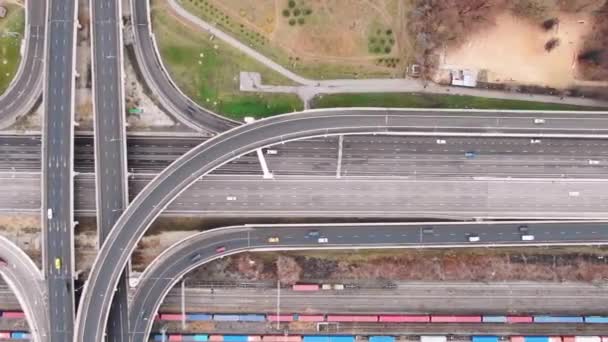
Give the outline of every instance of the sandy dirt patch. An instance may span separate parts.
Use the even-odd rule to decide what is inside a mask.
[[[543,30],[540,25],[534,25],[528,21],[509,14],[501,14],[496,19],[496,25],[486,30],[472,35],[462,46],[447,52],[444,61],[444,65],[488,70],[488,82],[530,84],[560,88],[565,88],[576,83],[576,70],[574,61],[577,53],[581,47],[583,38],[591,28],[589,14],[562,14],[558,16],[560,22],[558,28],[547,31]],[[545,43],[554,38],[559,39],[559,45],[549,52],[545,51]]]

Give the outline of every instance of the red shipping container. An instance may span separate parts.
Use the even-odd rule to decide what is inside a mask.
[[[0,339],[9,339],[11,338],[10,333],[11,332],[0,332]]]
[[[562,337],[558,336],[551,336],[550,338],[549,336],[549,341],[552,342],[562,342]]]
[[[318,291],[319,289],[319,285],[317,284],[295,284],[291,287],[295,291]]]
[[[522,336],[511,336],[510,338],[510,342],[524,342],[525,340],[526,339]]]
[[[324,315],[299,315],[298,317],[298,321],[313,322],[322,322],[325,320]]]
[[[426,323],[430,322],[430,316],[428,315],[381,315],[383,316],[379,316],[379,322],[419,322]]]
[[[171,342],[181,342],[182,340],[182,335],[180,334],[170,334],[169,337],[168,341]]]
[[[327,317],[327,321],[330,322],[378,322],[378,316],[355,315],[354,315],[328,315]]]
[[[17,311],[4,311],[2,315],[3,318],[16,319],[23,319],[25,318],[25,314],[23,312]]]
[[[301,342],[303,338],[299,335],[265,335],[261,338],[263,342]]]
[[[267,315],[267,317],[268,321],[273,322],[279,321],[280,322],[292,322],[293,320],[293,315]]]
[[[563,338],[563,342],[575,342],[575,337],[573,336],[564,336]]]
[[[222,342],[223,340],[223,335],[210,335],[209,337],[209,341],[218,342]]]
[[[482,317],[480,316],[437,316],[433,315],[432,317],[431,315],[431,322],[436,323],[481,323],[482,321]]]
[[[160,314],[160,320],[175,321],[182,321],[183,317],[183,315],[181,314]]]
[[[533,317],[531,316],[507,316],[507,323],[532,323],[533,321]]]

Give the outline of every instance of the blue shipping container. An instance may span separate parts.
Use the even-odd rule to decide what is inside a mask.
[[[307,335],[303,336],[303,342],[329,342],[329,336],[319,335]]]
[[[182,340],[180,341],[185,342],[193,342],[195,341],[194,337],[195,339],[194,335],[182,335]]]
[[[239,319],[239,315],[221,314],[214,314],[213,316],[213,320],[216,321],[238,321]]]
[[[239,319],[240,321],[249,322],[262,322],[266,321],[266,317],[265,315],[253,314],[248,314],[244,315],[239,315]]]
[[[549,337],[545,336],[525,336],[524,338],[525,342],[549,342]]]
[[[200,342],[204,342],[208,341],[208,335],[201,334],[198,334],[194,335],[194,341]]]
[[[505,316],[482,316],[482,322],[487,323],[506,323],[507,321],[507,317]]]
[[[223,341],[226,342],[247,342],[248,340],[248,336],[246,335],[224,335],[223,337]]]
[[[353,336],[330,336],[330,342],[355,342],[355,337]]]
[[[369,338],[369,342],[393,342],[395,341],[395,337],[391,336],[370,336]]]
[[[585,316],[583,320],[587,323],[608,323],[608,316]]]
[[[500,339],[496,336],[473,336],[472,338],[472,342],[498,342],[499,340]]]
[[[534,318],[534,323],[583,323],[583,317],[577,316],[533,316]]]
[[[212,315],[208,314],[192,313],[194,314],[187,314],[186,317],[187,320],[198,321],[208,321],[212,320]]]
[[[157,342],[163,342],[163,336],[162,334],[156,334],[154,337],[154,341]],[[164,340],[165,342],[166,340],[166,339]]]
[[[30,339],[30,334],[25,332],[12,332],[11,334],[11,338],[14,339]]]

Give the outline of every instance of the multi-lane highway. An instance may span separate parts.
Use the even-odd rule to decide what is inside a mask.
[[[287,141],[326,135],[378,133],[427,135],[440,136],[495,136],[558,137],[566,134],[571,137],[604,136],[608,131],[608,118],[595,114],[583,113],[575,115],[563,113],[531,113],[459,112],[442,112],[440,116],[430,111],[340,109],[283,115],[258,121],[251,124],[239,127],[211,139],[195,148],[177,160],[144,189],[135,199],[116,224],[98,255],[85,288],[76,322],[75,340],[85,340],[98,341],[102,339],[113,291],[119,280],[120,268],[125,267],[131,253],[151,223],[170,202],[195,181],[225,163],[258,148]]]
[[[253,250],[276,250],[328,248],[332,249],[373,248],[438,247],[453,247],[475,245],[489,245],[494,246],[522,244],[520,223],[510,223],[496,224],[476,223],[474,224],[372,224],[350,225],[312,225],[240,226],[221,228],[197,234],[182,240],[166,250],[154,260],[142,274],[132,299],[129,318],[131,327],[134,331],[132,341],[145,341],[153,324],[153,318],[169,290],[189,271],[212,260],[238,252]],[[539,223],[528,225],[528,233],[537,236],[533,244],[572,243],[589,244],[604,241],[608,243],[608,232],[604,232],[605,223]],[[467,243],[467,237],[474,234],[481,238],[479,243]],[[480,296],[473,302],[480,306],[484,298]],[[386,311],[382,307],[370,306],[370,310]],[[269,237],[278,237],[280,242],[274,243],[269,241]],[[319,243],[319,238],[327,238],[327,243]],[[437,308],[427,307],[426,309],[436,313]],[[311,231],[317,231],[319,235],[311,236]],[[357,298],[350,303],[357,304]],[[432,227],[432,231],[424,231]],[[489,244],[482,241],[492,241]]]
[[[26,11],[25,44],[21,62],[18,70],[8,89],[0,97],[0,128],[5,128],[13,124],[21,116],[28,113],[34,106],[39,99],[42,91],[44,60],[47,0],[42,1],[36,0],[26,0]]]
[[[130,0],[132,24],[134,32],[134,48],[138,66],[148,87],[156,96],[168,113],[182,123],[201,132],[210,133],[220,133],[238,125],[238,123],[218,115],[201,107],[185,95],[173,82],[163,64],[158,53],[152,28],[148,0]]]
[[[77,4],[75,0],[49,0],[48,33],[46,44],[46,53],[44,99],[44,110],[42,158],[42,211],[41,215],[43,235],[43,267],[47,281],[50,328],[49,341],[65,342],[72,339],[75,306],[73,284],[74,251],[73,246],[73,156],[74,90],[76,38],[76,14]]]
[[[103,244],[105,238],[122,212],[128,206],[127,159],[124,97],[123,52],[121,0],[93,0],[90,7],[92,22],[92,57],[93,97],[95,120],[95,159],[97,223],[99,245]],[[127,317],[128,313],[127,282],[124,275],[115,295],[108,325],[108,341],[128,341]]]
[[[48,304],[46,300],[47,296],[47,292],[44,280],[42,274],[33,261],[17,246],[2,236],[0,236],[0,258],[4,261],[0,266],[0,275],[5,281],[16,296],[20,305],[26,315],[26,319],[34,337],[34,341],[39,342],[48,341],[49,335]]]

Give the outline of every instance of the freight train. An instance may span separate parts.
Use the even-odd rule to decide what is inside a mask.
[[[153,338],[153,342],[192,342],[196,341],[203,342],[348,342],[365,341],[365,338],[361,339],[353,335],[218,335],[196,334],[155,334]],[[608,342],[608,336],[569,336],[565,337],[555,336],[514,336],[501,338],[497,336],[471,336],[472,342],[580,342]],[[367,337],[368,342],[396,342],[396,336],[371,336]],[[420,342],[447,342],[447,336],[420,336]]]

